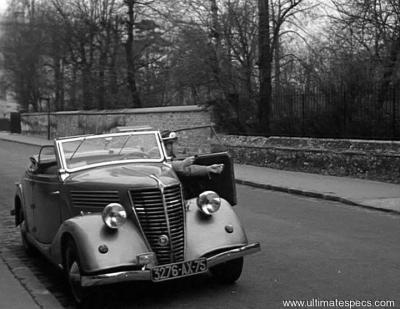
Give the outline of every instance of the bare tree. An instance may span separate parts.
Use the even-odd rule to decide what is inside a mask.
[[[272,78],[274,54],[280,54],[276,51],[279,47],[279,40],[281,36],[283,28],[286,22],[298,14],[308,8],[300,6],[307,2],[304,0],[278,0],[274,1],[268,0],[258,0],[259,12],[259,60],[260,82],[260,92],[258,104],[258,117],[259,127],[262,132],[269,134],[270,130],[270,122],[272,98]]]
[[[132,102],[132,107],[141,107],[141,103],[136,83],[136,78],[135,57],[133,52],[134,36],[135,14],[135,6],[137,2],[136,0],[124,0],[124,2],[127,7],[127,15],[128,17],[126,22],[127,32],[127,39],[125,43],[126,54],[127,66],[127,77],[128,85],[130,90]]]
[[[295,18],[306,9],[306,0],[260,0],[256,2],[241,0],[172,0],[167,2],[159,0],[140,1],[136,0],[53,0],[49,2],[37,0],[36,15],[42,11],[43,21],[35,27],[43,33],[41,49],[36,55],[38,59],[28,64],[33,68],[37,93],[48,93],[58,109],[138,107],[180,104],[215,104],[230,132],[252,132],[257,124],[261,132],[268,132],[273,88],[279,87],[284,76],[280,74],[284,63],[281,59],[288,56],[285,37],[294,31]],[[22,45],[22,40],[11,53],[15,59],[24,59],[16,54]],[[20,77],[19,89],[30,87],[28,81]],[[31,48],[35,43],[29,41]],[[18,90],[20,96],[25,92]]]
[[[340,15],[339,17],[335,19],[337,23],[347,30],[347,41],[354,40],[358,45],[358,50],[368,52],[372,61],[376,63],[380,69],[380,76],[379,76],[382,93],[386,92],[389,85],[395,84],[399,79],[396,73],[400,62],[400,2],[389,0],[353,1],[348,3],[344,3],[334,0],[333,2]]]
[[[8,77],[12,82],[19,102],[25,111],[31,108],[35,111],[40,111],[41,107],[40,103],[40,99],[45,90],[45,85],[47,81],[46,71],[43,66],[44,62],[42,56],[45,52],[46,46],[48,42],[45,31],[42,26],[44,19],[41,10],[37,9],[34,1],[21,3],[14,1],[11,5],[8,15],[4,24],[5,28],[1,43],[2,53],[4,58],[5,68],[8,73]]]

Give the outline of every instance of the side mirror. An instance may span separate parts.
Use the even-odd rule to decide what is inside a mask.
[[[35,157],[32,156],[28,159],[30,159],[32,165],[37,165],[37,161]]]

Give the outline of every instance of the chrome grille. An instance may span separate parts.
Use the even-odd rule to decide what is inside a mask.
[[[155,253],[159,264],[167,264],[184,260],[184,209],[182,201],[181,187],[178,185],[167,187],[164,190],[164,199],[162,195],[161,190],[157,188],[130,191],[134,208],[140,223],[142,229],[152,249]],[[170,241],[169,246],[161,246],[158,242],[160,235],[167,235]],[[164,206],[164,200],[165,199],[166,209]]]
[[[70,191],[71,199],[74,207],[85,208],[85,209],[96,210],[96,209],[100,210],[110,203],[119,203],[119,198],[118,191]]]

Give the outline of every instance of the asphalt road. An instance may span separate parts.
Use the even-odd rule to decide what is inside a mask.
[[[236,210],[246,228],[249,240],[261,241],[262,251],[245,259],[245,267],[241,278],[235,285],[225,286],[216,284],[209,275],[154,285],[150,283],[132,284],[123,284],[107,288],[100,294],[97,308],[283,308],[283,300],[315,301],[313,308],[318,301],[371,301],[373,305],[362,307],[377,308],[394,308],[389,306],[376,306],[375,301],[395,301],[395,307],[400,309],[400,216],[368,210],[332,202],[300,197],[242,186],[238,186],[239,205]],[[28,258],[21,248],[17,229],[13,228],[12,221],[8,214],[12,204],[14,184],[28,163],[28,157],[39,148],[0,141],[0,246],[10,251],[21,265],[28,266],[48,289],[53,293],[65,307],[72,307],[72,302],[61,274],[41,257]],[[346,307],[332,306],[329,308],[350,308]]]

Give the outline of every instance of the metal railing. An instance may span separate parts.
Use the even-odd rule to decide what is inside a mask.
[[[400,139],[400,89],[391,87],[384,90],[375,88],[362,91],[351,91],[342,89],[325,91],[317,90],[301,92],[274,93],[271,114],[271,135],[351,138],[374,139],[389,139],[396,140]]]

